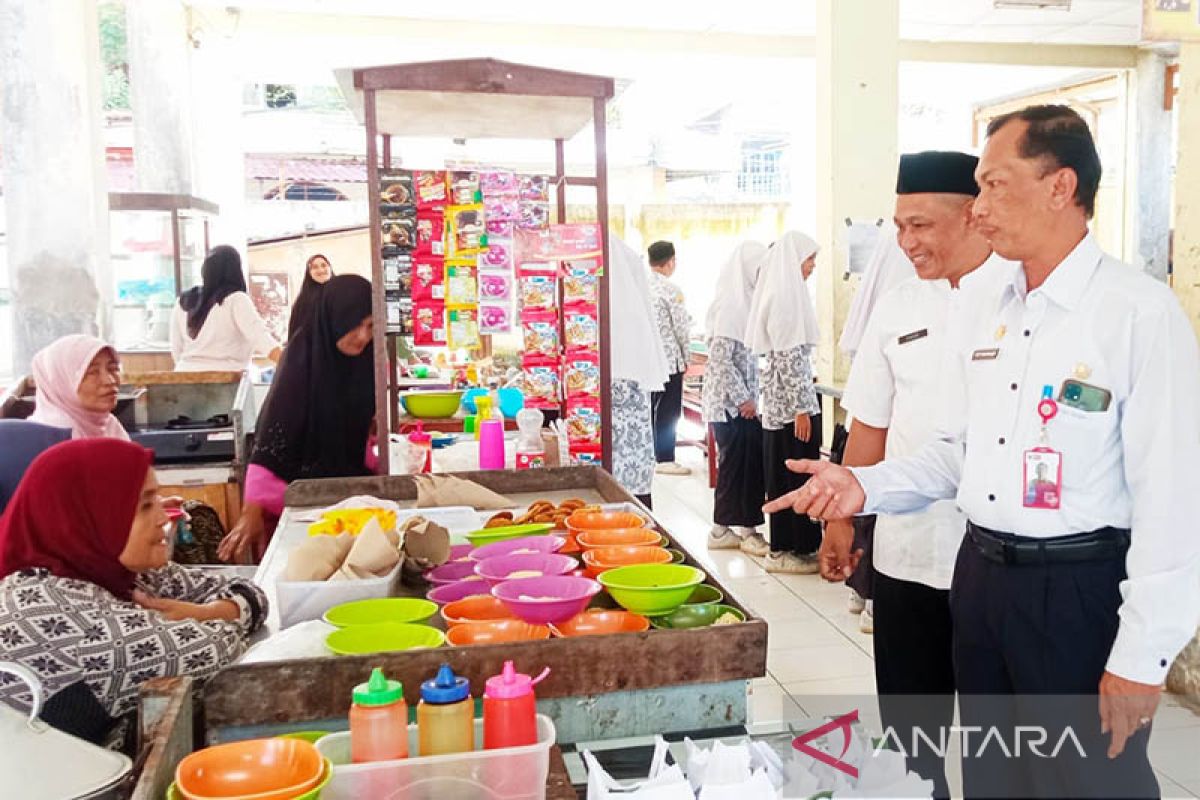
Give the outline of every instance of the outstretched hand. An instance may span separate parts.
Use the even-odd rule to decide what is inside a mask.
[[[790,471],[811,476],[804,486],[767,503],[762,510],[768,514],[791,508],[795,513],[815,519],[826,520],[849,518],[861,512],[865,503],[865,492],[853,473],[845,467],[825,461],[803,460],[790,460],[785,463]]]

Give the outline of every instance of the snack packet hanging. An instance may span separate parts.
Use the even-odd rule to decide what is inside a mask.
[[[598,353],[589,351],[583,352],[568,352],[564,360],[564,388],[568,398],[572,398],[584,396],[591,397],[599,397],[601,389],[601,379]]]
[[[479,322],[481,334],[498,334],[511,332],[513,327],[513,319],[511,305],[503,303],[494,304],[481,301],[479,308]]]
[[[520,286],[522,307],[523,311],[536,311],[553,310],[557,308],[557,291],[556,276],[552,274],[522,274],[520,278]]]
[[[413,261],[412,296],[414,301],[434,301],[445,302],[446,297],[445,284],[445,267],[442,259],[428,256],[419,256]]]
[[[524,336],[524,352],[527,357],[534,356],[541,356],[558,359],[559,351],[559,332],[556,316],[552,313],[543,313],[539,314],[522,314],[522,325]]]
[[[416,253],[424,255],[430,255],[443,256],[445,252],[445,217],[443,212],[437,211],[427,211],[418,213],[416,220]]]
[[[451,348],[472,349],[477,348],[480,344],[480,333],[478,317],[478,310],[472,309],[452,309],[447,312],[447,325],[448,343]]]
[[[413,190],[416,196],[416,202],[418,209],[443,210],[448,203],[448,195],[446,181],[446,173],[442,171],[420,171],[413,174]]]
[[[474,264],[448,263],[445,270],[445,302],[448,307],[476,306],[479,301],[477,271]]]
[[[564,331],[565,347],[569,349],[599,349],[599,330],[598,315],[595,310],[580,308],[564,312]]]
[[[445,306],[441,303],[414,303],[413,316],[413,328],[414,346],[444,346],[447,342],[447,337],[445,323]]]
[[[487,247],[487,239],[484,208],[481,203],[472,205],[452,206],[446,209],[448,253],[447,258],[460,258],[466,256],[475,256]]]

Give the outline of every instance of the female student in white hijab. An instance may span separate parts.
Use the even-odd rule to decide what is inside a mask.
[[[611,359],[612,381],[612,421],[613,475],[620,484],[649,508],[651,504],[651,487],[656,464],[654,448],[650,393],[661,390],[670,376],[650,299],[649,284],[649,269],[634,250],[616,236],[610,234],[609,247]]]
[[[773,499],[801,486],[808,477],[790,472],[784,463],[790,459],[819,459],[821,440],[820,406],[815,387],[812,360],[819,335],[815,310],[805,283],[814,268],[818,244],[803,233],[789,231],[770,247],[753,296],[745,338],[753,353],[765,357],[760,411],[764,433],[764,470],[767,496]],[[787,511],[771,514],[769,553],[763,562],[765,570],[776,573],[809,574],[818,572],[816,553],[822,538],[820,524]]]
[[[723,266],[717,280],[715,297],[707,312],[708,353],[702,389],[703,422],[710,425],[717,448],[719,461],[714,499],[713,526],[708,539],[709,549],[744,549],[751,554],[764,555],[770,550],[757,528],[764,523],[762,506],[765,495],[762,429],[758,413],[759,378],[757,360],[745,342],[753,293],[768,250],[760,242],[746,241],[736,247]]]

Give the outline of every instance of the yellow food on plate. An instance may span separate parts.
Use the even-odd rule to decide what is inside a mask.
[[[519,570],[508,574],[507,579],[529,578],[534,577],[542,577],[544,572],[537,570]]]
[[[308,527],[308,536],[325,535],[338,535],[344,533],[358,535],[371,519],[377,519],[384,532],[394,530],[396,526],[396,512],[387,509],[377,508],[365,508],[361,509],[345,509],[325,512],[319,520]]]
[[[729,612],[725,612],[714,621],[712,625],[727,625],[738,624],[741,620],[735,615]]]

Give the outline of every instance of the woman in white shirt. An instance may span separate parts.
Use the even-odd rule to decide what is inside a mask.
[[[174,309],[171,327],[171,345],[176,371],[238,371],[247,369],[253,355],[263,355],[277,362],[281,354],[280,346],[255,308],[248,294],[239,254],[233,247],[222,245],[212,249],[202,267],[202,285],[184,292]]]

